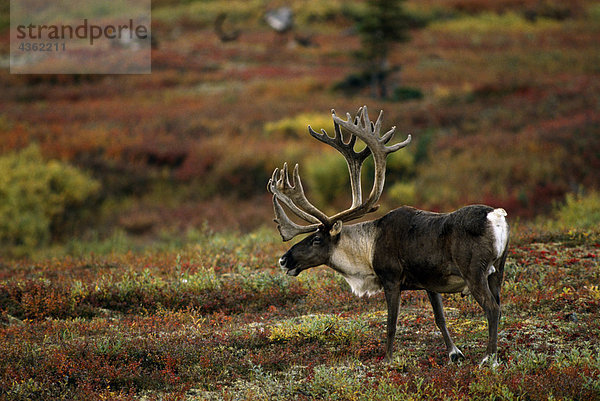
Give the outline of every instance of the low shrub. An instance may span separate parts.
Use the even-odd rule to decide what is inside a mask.
[[[557,28],[559,23],[548,18],[540,18],[534,23],[514,12],[505,13],[501,15],[494,13],[485,12],[481,14],[448,20],[437,21],[431,24],[431,29],[451,33],[468,32],[472,34],[492,31],[513,32],[537,32],[549,29]]]
[[[401,205],[414,205],[416,198],[416,190],[414,182],[396,182],[389,188],[388,193],[388,199],[391,207],[398,207]]]
[[[292,117],[288,117],[275,121],[267,122],[264,126],[263,130],[266,135],[270,136],[277,135],[289,137],[289,136],[303,138],[303,139],[308,137],[307,128],[309,124],[315,131],[319,132],[322,128],[333,134],[332,120],[330,115],[321,113],[301,113]]]
[[[370,74],[367,72],[360,72],[358,73],[352,73],[348,75],[341,80],[333,84],[332,87],[333,91],[340,91],[349,94],[358,90],[361,90],[367,87],[370,83]]]
[[[303,316],[280,322],[270,328],[270,332],[269,339],[275,342],[302,341],[310,341],[331,342],[343,344],[356,343],[367,336],[367,325],[365,321],[357,320],[356,317],[348,318],[343,318],[333,315],[320,314],[314,315]]]
[[[87,174],[68,164],[55,160],[45,161],[37,145],[31,145],[21,151],[10,153],[0,157],[0,227],[0,244],[17,253],[24,253],[48,242],[54,236],[60,236],[67,226],[80,216],[88,201],[99,191],[100,184]]]
[[[416,88],[408,87],[397,87],[393,92],[392,96],[392,100],[400,102],[405,101],[414,100],[418,100],[423,98],[423,93],[420,89]]]
[[[306,181],[307,185],[318,204],[330,204],[336,199],[348,193],[349,193],[349,178],[347,165],[343,157],[337,152],[330,151],[318,154],[311,157],[304,163],[305,167]]]
[[[573,229],[590,230],[597,229],[600,225],[600,192],[593,191],[586,194],[582,193],[570,193],[566,195],[565,203],[557,207],[555,211],[555,218],[552,224],[555,228],[564,229]]]

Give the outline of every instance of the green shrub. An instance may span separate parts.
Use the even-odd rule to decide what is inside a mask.
[[[418,100],[423,98],[423,93],[420,89],[416,88],[408,87],[398,87],[393,91],[392,100],[400,102],[405,101],[414,100]]]
[[[600,225],[600,193],[594,191],[587,194],[578,194],[570,193],[566,195],[565,203],[557,208],[555,212],[555,220],[554,224],[559,228],[566,229],[577,229],[588,230],[597,229]]]
[[[348,75],[341,80],[333,84],[332,89],[335,91],[343,91],[350,95],[353,91],[357,91],[367,87],[370,83],[370,74],[367,72],[360,72],[358,73],[352,73]]]
[[[320,365],[315,367],[313,376],[308,386],[309,392],[311,396],[317,399],[358,399],[359,392],[364,391],[367,372],[365,366],[356,361],[352,361],[349,366],[334,366]]]
[[[387,196],[389,200],[391,207],[398,207],[402,205],[414,205],[416,198],[416,190],[414,182],[396,182],[387,190],[388,194]]]
[[[88,199],[99,190],[99,183],[73,166],[55,160],[45,161],[38,146],[32,145],[20,151],[0,156],[0,228],[0,244],[19,254],[48,243],[53,235],[59,235],[67,220],[75,218]]]
[[[304,163],[304,171],[299,172],[302,179],[306,174],[306,186],[310,187],[310,196],[314,198],[317,203],[321,205],[329,205],[337,198],[350,193],[349,178],[348,168],[345,159],[339,153],[331,151],[322,153],[308,158]]]

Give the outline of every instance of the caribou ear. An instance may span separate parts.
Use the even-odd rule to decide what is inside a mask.
[[[337,220],[332,227],[329,232],[330,236],[336,236],[341,232],[343,223],[342,222],[341,220]]]

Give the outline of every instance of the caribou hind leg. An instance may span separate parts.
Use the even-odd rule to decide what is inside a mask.
[[[480,263],[472,263],[470,269],[472,276],[467,281],[471,293],[477,302],[485,312],[488,323],[488,342],[486,350],[486,355],[480,364],[491,362],[493,366],[497,366],[497,343],[498,327],[501,314],[499,299],[499,286],[494,286],[494,293],[491,289],[488,281],[490,276],[497,273],[493,265],[489,263],[486,268],[482,269]],[[497,279],[492,279],[493,283]]]
[[[492,318],[494,318],[494,313],[497,313],[497,317],[495,321],[495,327],[490,326],[494,323],[490,319],[488,311],[486,309],[486,315],[488,315],[488,320],[490,335],[488,346],[488,350],[484,359],[480,364],[484,364],[489,358],[491,354],[494,358],[492,362],[493,366],[498,364],[496,356],[497,348],[497,337],[498,327],[501,316],[501,305],[500,292],[503,279],[503,272],[507,254],[507,247],[500,258],[501,259],[496,260],[492,266],[494,268],[492,273],[488,275],[487,280],[489,291],[492,295],[496,306],[497,304],[497,312],[492,311]],[[493,346],[493,351],[489,350]],[[491,343],[493,339],[493,345]]]
[[[500,258],[494,262],[493,266],[495,271],[488,276],[488,285],[498,305],[501,305],[500,298],[500,292],[503,279],[504,266],[507,258],[508,247],[507,246]]]
[[[442,334],[448,353],[450,362],[456,362],[459,360],[464,359],[464,355],[455,345],[447,329],[443,308],[442,299],[440,294],[432,291],[426,291],[433,309],[436,324]]]

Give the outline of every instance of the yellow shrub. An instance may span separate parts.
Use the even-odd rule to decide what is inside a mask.
[[[455,19],[438,21],[431,24],[430,27],[433,30],[452,33],[477,33],[497,31],[502,32],[534,33],[550,29],[556,29],[560,27],[561,22],[543,18],[538,19],[535,23],[527,20],[520,15],[513,13],[505,13],[501,15],[493,13],[482,13],[474,16],[466,16]]]
[[[392,208],[398,207],[402,205],[413,205],[416,200],[416,190],[414,182],[397,182],[392,185],[388,190],[388,198]]]
[[[565,229],[597,230],[600,225],[600,193],[592,191],[587,194],[578,194],[570,193],[566,195],[565,203],[555,210],[555,220],[553,224],[556,228]]]
[[[68,215],[73,217],[89,197],[97,192],[100,186],[98,182],[71,165],[54,160],[48,161],[44,160],[38,147],[33,144],[20,151],[7,154],[0,158],[0,245],[22,253],[48,242],[52,234],[55,234]]]
[[[306,184],[309,188],[317,203],[321,205],[329,205],[337,198],[345,195],[350,194],[350,189],[348,168],[345,159],[339,153],[332,151],[327,151],[311,156],[304,162],[303,170],[301,172],[301,177],[306,177]]]
[[[302,113],[292,117],[284,118],[280,120],[266,123],[264,127],[265,134],[270,135],[294,136],[304,138],[308,136],[307,127],[309,124],[315,131],[319,132],[323,127],[331,136],[334,133],[331,115],[319,113]]]

